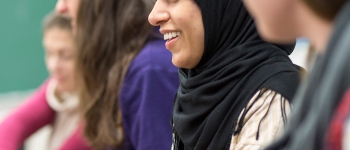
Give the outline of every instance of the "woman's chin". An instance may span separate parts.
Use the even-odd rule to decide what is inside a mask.
[[[56,92],[59,93],[67,93],[65,92],[71,93],[73,90],[73,88],[67,85],[62,84],[58,83],[56,88]]]
[[[187,61],[183,59],[178,59],[174,58],[174,55],[172,61],[172,62],[174,66],[178,67],[179,68],[191,69],[195,67],[197,63],[195,63],[191,60],[192,61]]]

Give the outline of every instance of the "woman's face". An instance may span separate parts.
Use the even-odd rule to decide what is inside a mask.
[[[56,7],[55,6],[56,12],[57,12],[61,14],[65,14],[66,15],[72,19],[72,27],[75,27],[76,23],[77,15],[80,2],[80,0],[57,0]]]
[[[57,80],[57,92],[72,92],[76,89],[75,76],[75,53],[76,53],[74,41],[71,31],[65,29],[61,29],[57,27],[46,30],[43,39],[43,44],[45,51],[45,57],[46,65],[50,75],[53,79]]]
[[[294,0],[242,0],[250,13],[253,17],[257,25],[257,27],[261,36],[268,41],[282,43],[294,41],[297,35],[295,31],[295,16],[294,18],[295,6],[296,4]]]
[[[160,26],[160,32],[164,35],[164,39],[167,40],[165,45],[168,50],[172,53],[172,63],[176,66],[180,68],[194,68],[200,61],[204,51],[204,30],[201,11],[199,7],[194,0],[157,0],[155,6],[150,14],[148,19],[150,23],[154,26]]]

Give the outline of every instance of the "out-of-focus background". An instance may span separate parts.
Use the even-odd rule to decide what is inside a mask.
[[[41,40],[42,36],[42,18],[48,13],[53,10],[56,2],[55,0],[2,0],[0,3],[0,121],[19,104],[27,98],[48,76],[44,62],[44,53]],[[46,150],[45,144],[49,135],[50,127],[45,127],[29,139],[24,146],[24,150]],[[305,62],[308,45],[308,40],[301,38],[297,40],[297,45],[291,56],[290,56],[293,62],[301,66],[305,66]]]
[[[0,77],[0,93],[5,93],[15,91],[24,91],[30,89],[32,89],[40,84],[47,76],[44,64],[44,53],[41,45],[41,23],[44,16],[53,9],[56,1],[52,0],[47,1],[37,0],[11,0],[9,1],[0,1],[0,70],[1,68]]]
[[[22,101],[48,77],[48,74],[45,68],[44,59],[44,54],[42,46],[41,37],[42,36],[41,27],[42,18],[48,13],[53,10],[56,2],[55,0],[1,0],[0,3],[0,122],[7,113],[9,112]],[[37,140],[37,142],[29,142],[26,145],[26,149],[34,149],[32,150],[46,149],[40,143],[46,142]],[[42,140],[46,139],[47,135],[41,138]]]

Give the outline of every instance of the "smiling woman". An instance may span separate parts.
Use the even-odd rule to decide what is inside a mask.
[[[149,21],[152,25],[156,26],[160,26],[160,32],[164,35],[164,39],[168,41],[165,43],[166,48],[172,52],[172,61],[175,66],[182,68],[194,68],[199,62],[202,56],[204,48],[204,29],[201,17],[201,11],[197,4],[192,0],[187,0],[173,1],[168,2],[170,3],[165,3],[161,0],[154,5],[155,9],[160,8],[166,8],[170,11],[164,11],[162,10],[156,13],[152,12],[149,16]]]
[[[241,0],[158,0],[149,16],[149,22],[155,26],[160,26],[160,31],[165,37],[167,49],[172,53],[172,63],[179,67],[180,86],[176,96],[173,116],[174,148],[180,150],[189,149],[200,150],[207,149],[212,150],[235,149],[261,149],[276,138],[283,129],[283,125],[290,109],[290,102],[298,85],[300,76],[298,67],[294,65],[287,56],[293,51],[294,45],[275,45],[264,41],[259,37],[252,19],[244,8]]]

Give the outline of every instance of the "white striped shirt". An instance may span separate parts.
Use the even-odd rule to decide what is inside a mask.
[[[231,141],[230,150],[255,150],[262,149],[277,138],[283,131],[284,127],[284,123],[289,115],[291,107],[288,101],[278,93],[275,92],[275,91],[263,89],[264,91],[261,95],[261,97],[257,99],[260,91],[257,92],[245,108],[252,106],[250,110],[247,113],[244,119],[244,125],[242,129],[238,135],[233,135]],[[238,120],[242,117],[241,116],[245,109],[241,113],[241,114]],[[259,137],[257,140],[257,133],[259,133]]]

